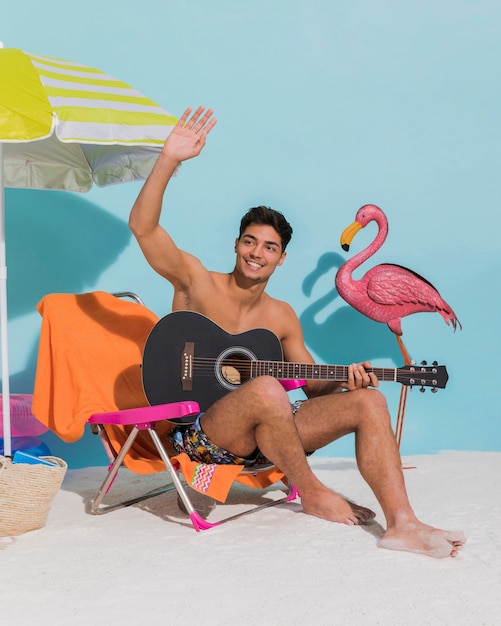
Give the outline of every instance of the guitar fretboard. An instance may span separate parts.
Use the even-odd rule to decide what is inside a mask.
[[[251,361],[251,377],[266,375],[281,379],[327,380],[332,381],[343,382],[348,379],[348,366],[342,365],[332,365],[301,363],[274,361]],[[390,382],[397,382],[397,368],[371,368],[366,371],[375,373],[379,380]]]

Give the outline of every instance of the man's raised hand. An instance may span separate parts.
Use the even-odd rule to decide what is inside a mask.
[[[162,151],[164,155],[174,159],[180,162],[198,156],[205,144],[207,136],[217,122],[216,118],[212,117],[213,113],[213,109],[207,109],[204,114],[205,107],[200,106],[188,120],[192,110],[190,107],[185,110],[178,122],[168,137],[165,143]]]

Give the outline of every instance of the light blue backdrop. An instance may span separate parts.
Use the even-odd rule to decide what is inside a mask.
[[[457,313],[464,330],[454,333],[437,314],[420,314],[403,320],[404,340],[413,357],[446,364],[451,377],[446,390],[436,394],[413,392],[408,398],[402,453],[427,453],[446,449],[501,450],[501,435],[497,367],[500,344],[497,295],[501,267],[498,238],[501,221],[499,209],[501,11],[495,0],[438,0],[415,3],[361,0],[256,0],[252,2],[143,0],[139,5],[89,0],[83,6],[52,0],[42,3],[29,0],[0,8],[1,38],[5,46],[79,61],[124,79],[178,116],[188,104],[214,107],[219,121],[201,158],[187,163],[169,188],[163,221],[181,246],[194,252],[212,269],[226,271],[233,267],[233,244],[241,214],[253,205],[266,204],[285,212],[296,232],[286,262],[269,284],[272,295],[290,301],[303,321],[307,344],[319,360],[338,364],[369,357],[376,365],[401,365],[395,340],[390,331],[347,308],[334,289],[335,270],[349,256],[340,249],[339,236],[364,203],[378,204],[389,218],[390,234],[382,250],[364,266],[390,261],[412,268],[433,283]],[[34,307],[44,292],[134,289],[159,316],[170,311],[171,288],[151,271],[126,228],[128,213],[141,185],[129,184],[81,195],[8,189],[6,194],[9,280],[10,348],[13,392],[32,392],[39,323]],[[68,458],[73,465],[103,463],[86,437],[70,447],[49,438],[52,451]],[[372,225],[357,235],[349,255],[368,245],[376,233]],[[353,441],[330,445],[323,454],[352,455]],[[383,385],[395,416],[399,385]]]

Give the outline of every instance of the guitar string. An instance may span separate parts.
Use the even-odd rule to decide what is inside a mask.
[[[236,363],[273,363],[294,364],[307,366],[330,367],[345,368],[349,367],[348,365],[322,364],[323,363],[294,362],[282,360],[266,359],[250,359],[244,355],[244,358],[236,357],[225,357],[224,362],[230,361]],[[220,360],[219,358],[198,356],[194,356],[192,361],[199,362],[215,363]],[[413,366],[406,366],[399,368],[374,368],[377,369],[407,369],[410,367],[415,367],[417,372],[422,367],[428,369],[444,367],[439,365],[433,366],[423,366],[415,365]]]
[[[241,359],[237,358],[233,359],[229,358],[225,358],[221,363],[225,365],[235,365],[256,364],[261,367],[285,367],[308,368],[333,369],[347,371],[349,366],[345,365],[338,365],[311,363],[300,363],[284,361],[268,360]],[[432,368],[426,369],[417,368],[411,371],[408,366],[401,368],[373,367],[367,371],[384,371],[393,372],[395,371],[408,372],[412,374],[416,373],[435,373]],[[195,357],[193,361],[195,365],[199,365],[211,367],[219,361],[212,357]]]
[[[291,378],[306,378],[312,380],[320,379],[337,380],[336,376],[341,376],[340,381],[346,380],[348,366],[342,365],[299,363],[293,363],[285,361],[261,360],[247,360],[227,358],[222,362],[223,366],[242,368],[242,365],[248,365],[250,369],[258,370],[260,376],[265,374],[264,370],[276,371],[282,369],[286,370],[297,369],[308,372],[308,376],[297,375]],[[418,366],[413,372],[407,368],[395,368],[373,367],[367,371],[374,372],[384,382],[396,380],[394,375],[410,379],[416,379],[420,382],[428,377],[434,375],[433,381],[440,376],[438,371],[421,370]],[[211,375],[218,360],[211,357],[195,357],[193,361],[193,369],[198,373]],[[312,367],[321,371],[313,377],[314,372],[309,372]],[[334,378],[329,378],[329,373],[324,370],[334,370]],[[385,379],[386,375],[390,377]]]

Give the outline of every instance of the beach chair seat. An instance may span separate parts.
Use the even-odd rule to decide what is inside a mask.
[[[147,337],[159,319],[135,295],[128,292],[112,294],[101,291],[82,294],[49,294],[42,299],[37,307],[42,319],[32,413],[65,442],[74,442],[83,436],[86,427],[97,433],[110,459],[108,471],[90,506],[90,513],[100,514],[115,510],[174,489],[195,530],[204,530],[258,510],[294,499],[299,495],[280,470],[272,465],[253,468],[231,465],[208,465],[191,461],[185,453],[170,457],[164,444],[168,431],[178,423],[192,423],[201,410],[196,399],[150,405],[145,397],[141,375],[142,353]],[[285,485],[284,497],[270,499],[243,512],[210,523],[193,505],[192,489],[215,501],[224,502],[234,482],[261,489],[277,483]],[[169,479],[164,486],[128,499],[109,503],[108,495],[122,466],[138,475],[166,471]],[[286,388],[299,386],[299,381],[283,382]]]
[[[205,494],[195,504],[193,495],[203,493],[187,483],[187,477],[191,484],[193,474],[187,466],[195,464],[187,459],[179,464],[179,455],[170,458],[155,427],[158,422],[167,421],[174,423],[182,423],[183,417],[198,415],[199,408],[196,402],[181,402],[170,404],[153,406],[108,413],[95,414],[90,417],[88,423],[103,440],[103,444],[111,460],[107,475],[91,502],[90,510],[91,514],[101,514],[134,504],[174,489],[177,491],[177,497],[180,510],[188,515],[193,526],[197,531],[204,530],[271,506],[295,500],[299,495],[295,487],[284,479],[287,488],[284,497],[272,499],[214,522],[205,519],[216,505],[216,500]],[[122,500],[108,504],[103,502],[111,488],[124,461],[138,434],[144,432],[148,433],[172,481],[163,486],[126,500]],[[237,468],[238,472],[231,479],[251,486],[259,473],[277,472],[272,463],[253,467]],[[108,425],[133,426],[126,441],[118,453],[113,450],[105,431]],[[221,479],[227,484],[228,476]],[[195,463],[199,471],[201,464]],[[250,483],[244,479],[250,477]],[[258,489],[261,484],[254,484]]]

